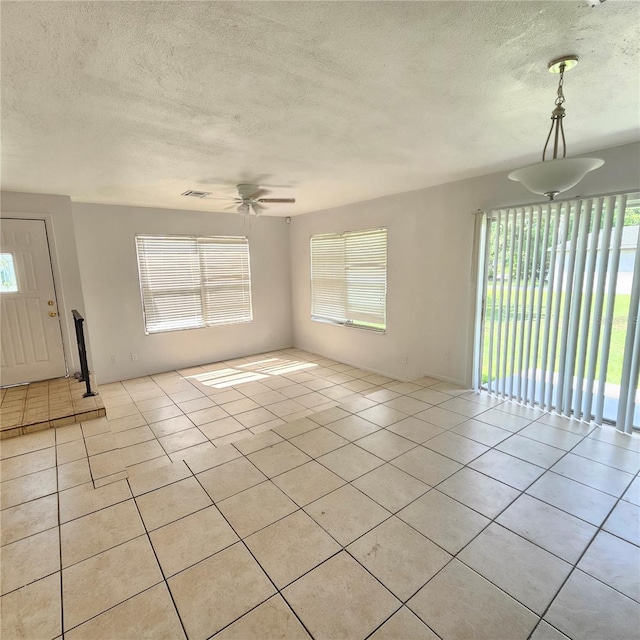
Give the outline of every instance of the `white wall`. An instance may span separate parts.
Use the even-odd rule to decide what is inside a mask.
[[[252,218],[249,226],[239,215],[120,206],[73,203],[73,213],[81,275],[86,307],[86,317],[97,380],[102,383],[287,347],[292,344],[288,226],[283,218]],[[245,235],[249,237],[252,284],[253,322],[249,323],[145,335],[134,236],[139,233],[151,234],[202,235]],[[137,354],[137,361],[131,361],[131,353]]]
[[[253,219],[249,230],[240,216],[121,206],[72,204],[67,196],[2,192],[2,215],[45,219],[49,233],[54,273],[60,307],[65,351],[71,373],[79,369],[70,309],[77,308],[87,319],[90,361],[100,383],[201,363],[285,347],[293,345],[400,378],[411,379],[426,373],[466,384],[470,382],[474,288],[471,276],[474,219],[470,211],[530,202],[535,198],[520,185],[509,181],[504,172],[295,217],[289,227],[281,217]],[[254,323],[144,336],[134,240],[135,233],[249,235],[251,252]],[[388,327],[386,335],[310,322],[309,241],[311,234],[370,228],[383,225],[389,228]],[[568,196],[597,194],[640,188],[640,143],[593,153],[607,161],[603,168],[589,175]],[[130,353],[138,354],[137,362],[131,362]],[[401,364],[405,354],[409,363]]]
[[[46,226],[62,332],[64,353],[68,372],[72,374],[80,369],[74,325],[70,310],[77,309],[82,315],[85,311],[78,262],[70,198],[66,196],[22,193],[3,191],[1,195],[1,206],[0,217],[7,217],[27,219],[43,219]],[[90,362],[92,356],[88,347]]]
[[[295,217],[290,228],[294,338],[294,346],[406,380],[415,379],[424,373],[467,385],[471,382],[472,327],[473,323],[475,288],[471,275],[474,234],[474,210],[540,201],[538,197],[526,191],[520,184],[508,180],[506,172],[489,175]],[[379,226],[388,227],[388,270],[387,333],[383,335],[366,331],[314,322],[310,320],[309,239],[312,234],[373,228]],[[605,160],[604,167],[590,174],[573,190],[562,196],[591,195],[640,188],[640,143],[600,151],[592,154]],[[401,362],[405,354],[408,358],[407,365]]]

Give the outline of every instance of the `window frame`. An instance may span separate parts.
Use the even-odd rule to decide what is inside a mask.
[[[339,233],[325,233],[312,235],[309,240],[310,254],[310,315],[313,322],[336,325],[368,331],[381,334],[386,334],[387,328],[387,294],[388,272],[388,227],[376,227]],[[354,279],[349,277],[349,271],[357,273],[358,265],[358,258],[364,255],[356,253],[355,259],[348,260],[348,239],[378,233],[384,235],[384,243],[383,256],[374,262],[383,268],[383,277],[378,286],[382,285],[382,294],[383,300],[380,310],[381,323],[369,322],[359,319],[349,318],[349,307],[350,289],[352,294],[363,292],[364,288],[354,283]],[[314,242],[323,240],[342,240],[342,265],[337,265],[338,272],[342,268],[341,284],[343,289],[337,288],[336,291],[342,295],[342,301],[337,304],[342,307],[344,319],[322,313],[316,306],[317,302],[314,296],[314,273],[314,248]]]
[[[247,324],[253,321],[253,308],[250,251],[249,236],[225,236],[219,235],[213,236],[170,234],[151,234],[139,233],[134,236],[138,274],[138,283],[141,299],[143,323],[145,335],[152,335],[177,331],[191,330],[237,324]],[[145,300],[154,299],[153,288],[149,287],[148,278],[143,273],[143,264],[144,258],[141,244],[146,240],[168,242],[172,240],[193,241],[196,251],[197,261],[197,284],[190,287],[176,287],[175,292],[183,292],[186,296],[190,292],[198,297],[200,304],[200,322],[185,326],[180,326],[165,328],[153,328],[153,315],[147,307]],[[240,269],[240,286],[246,285],[248,301],[246,307],[246,317],[242,319],[231,319],[220,321],[212,321],[212,317],[207,314],[207,292],[216,288],[216,284],[211,282],[205,282],[205,251],[200,249],[201,245],[211,244],[213,240],[226,244],[233,244],[247,248],[241,258],[244,262]],[[156,296],[161,297],[156,290]]]

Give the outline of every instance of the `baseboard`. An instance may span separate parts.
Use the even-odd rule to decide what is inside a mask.
[[[316,354],[328,359],[334,360],[338,362],[376,374],[384,376],[402,382],[411,382],[414,378],[403,378],[385,371],[370,368],[351,361],[342,359],[338,360],[335,357],[318,350],[305,348],[300,346],[294,346],[293,348]],[[444,380],[444,378],[440,378],[438,379]]]
[[[425,377],[430,377],[462,387],[471,389],[471,386],[467,385],[467,383],[458,379],[451,378],[430,372],[425,370],[422,375]]]

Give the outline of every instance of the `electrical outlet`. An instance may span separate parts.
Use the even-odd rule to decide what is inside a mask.
[[[137,353],[131,353],[131,360],[132,362],[136,362],[138,360],[138,356]]]
[[[111,363],[113,364],[117,364],[118,360],[117,356],[113,355],[111,357]]]
[[[406,365],[408,362],[408,356],[404,355],[403,355],[401,359],[402,363]]]

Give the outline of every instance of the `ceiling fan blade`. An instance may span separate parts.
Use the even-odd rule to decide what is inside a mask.
[[[263,196],[267,195],[272,192],[271,191],[267,189],[263,188],[259,188],[251,197],[252,197],[252,199],[256,200]]]
[[[256,202],[263,203],[294,203],[297,201],[293,198],[259,198]]]

